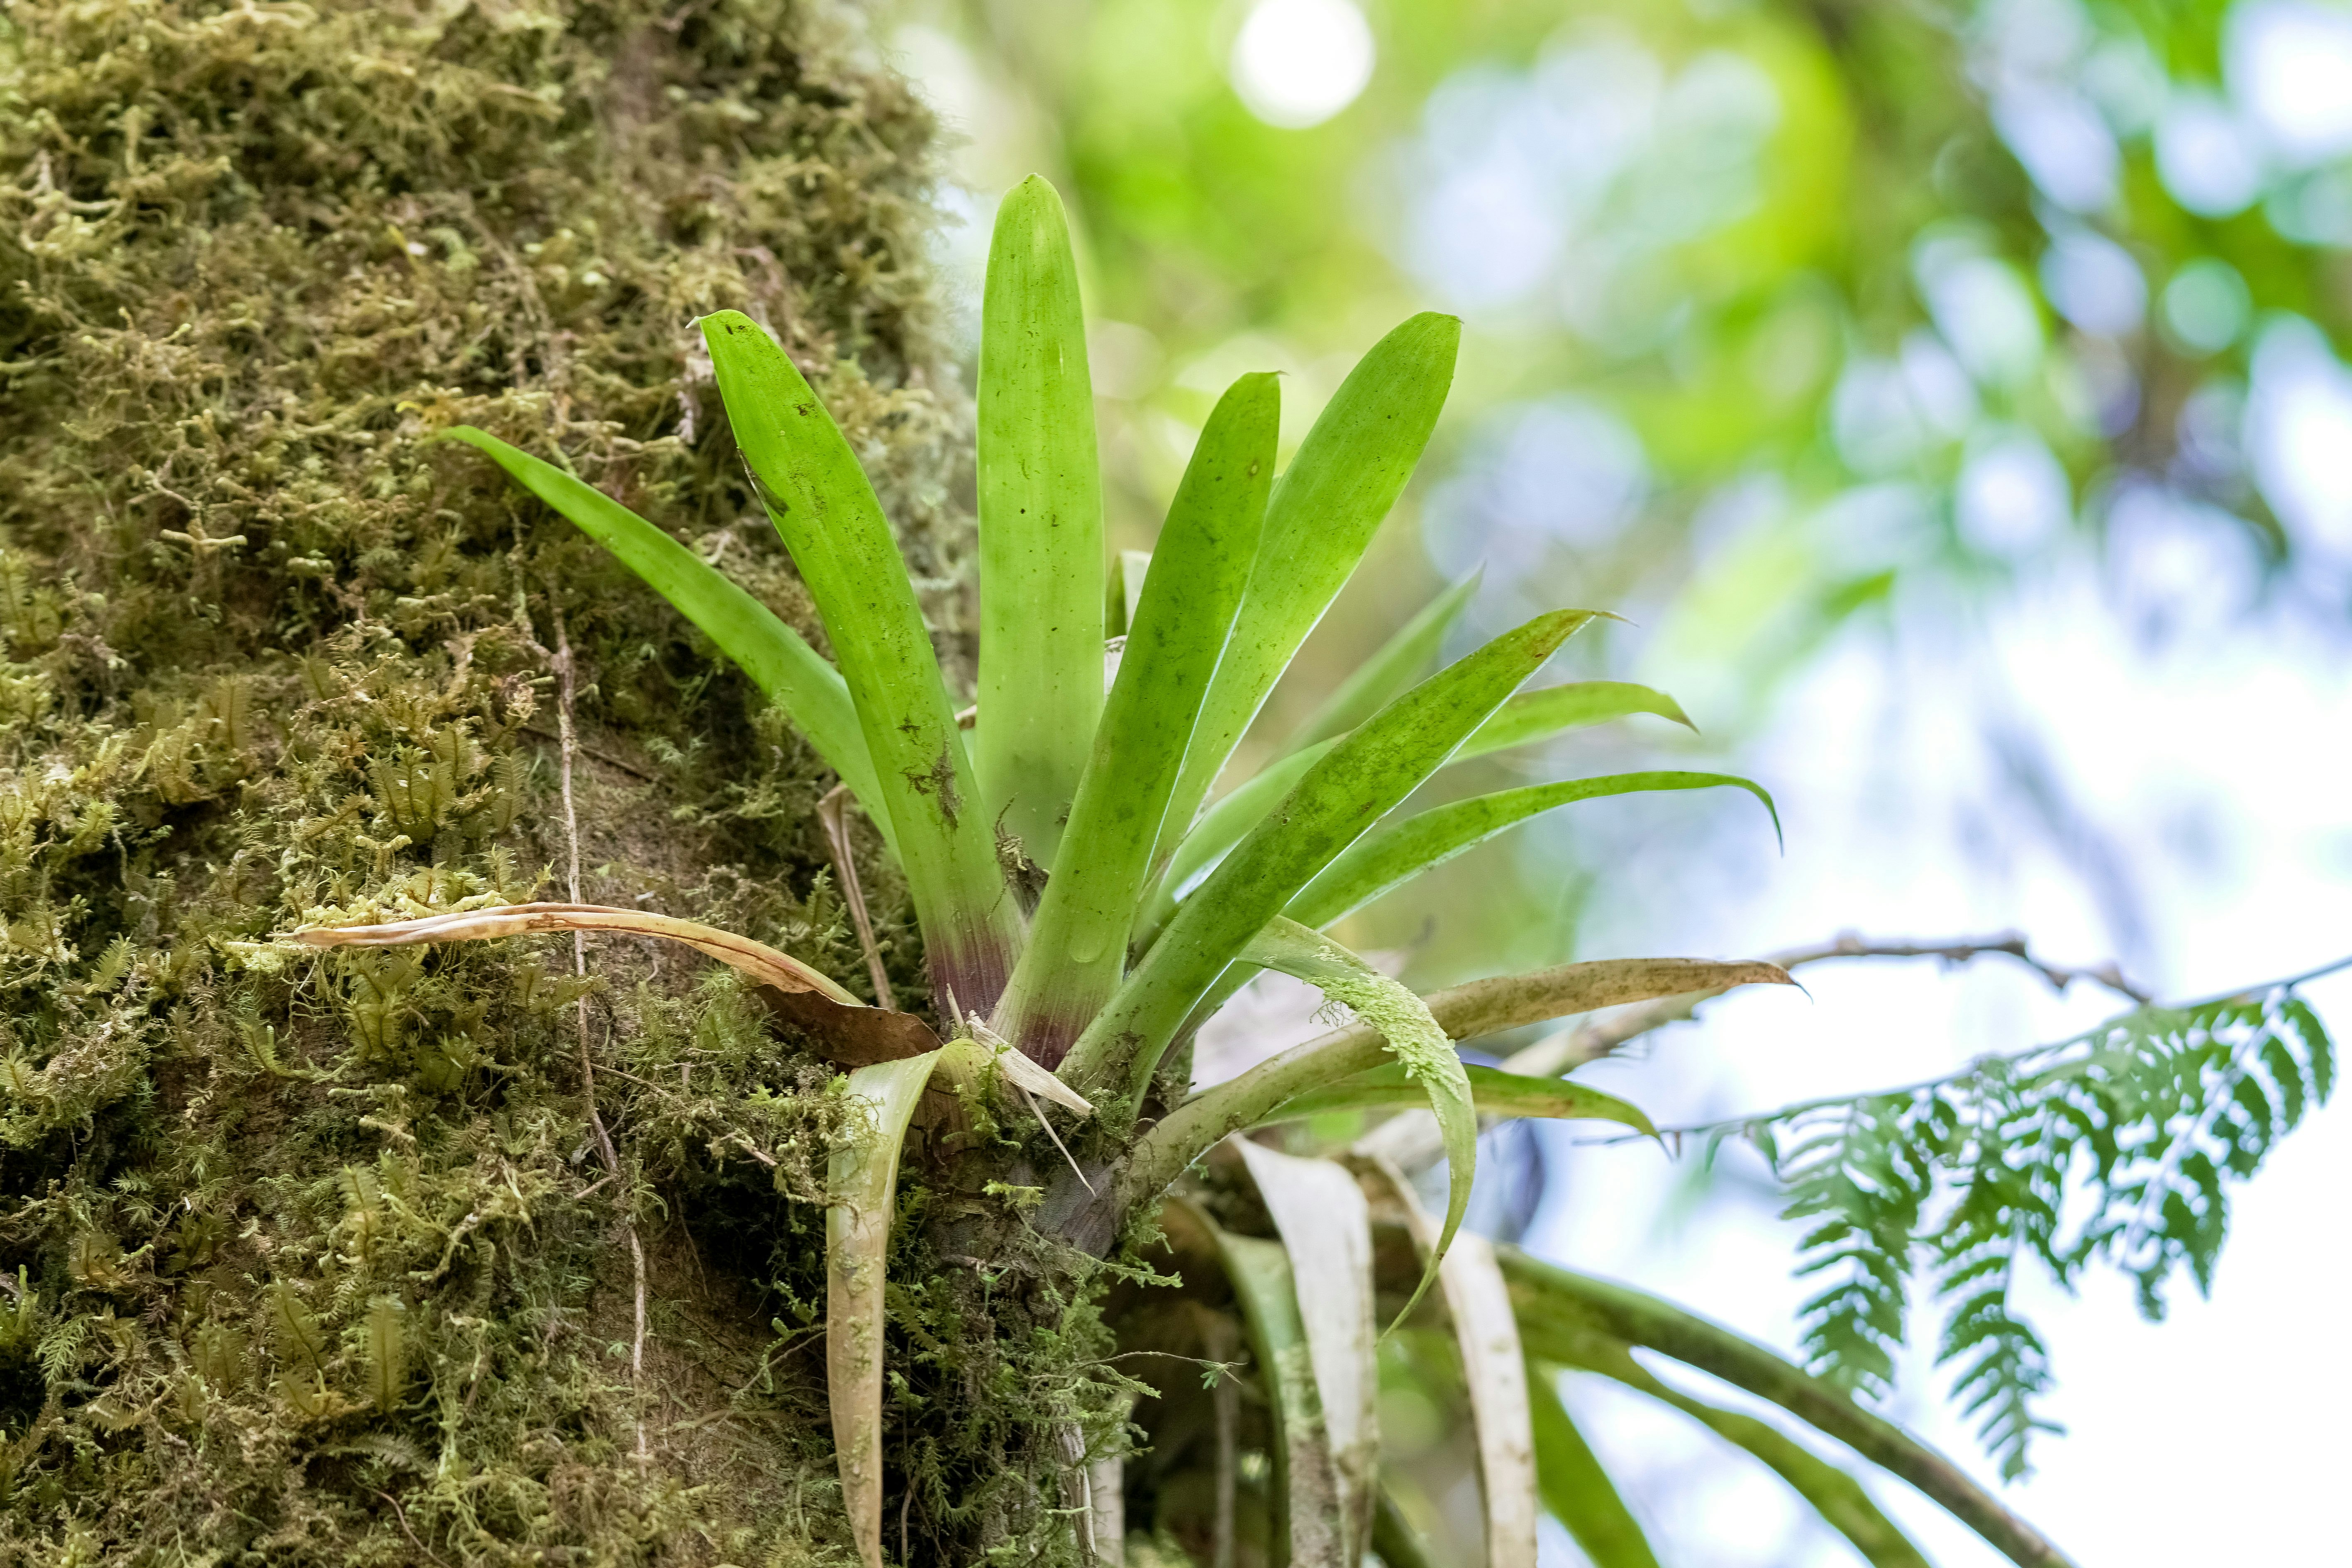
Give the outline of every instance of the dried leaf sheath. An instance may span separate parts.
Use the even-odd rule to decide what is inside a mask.
[[[1524,1356],[1508,1285],[1500,1270],[1494,1247],[1484,1237],[1472,1234],[1457,1237],[1436,1265],[1468,1389],[1479,1458],[1489,1568],[1535,1568],[1537,1559],[1535,1448]],[[1424,1253],[1433,1257],[1441,1239],[1436,1226],[1401,1173],[1381,1160],[1362,1161],[1367,1179],[1381,1186]]]
[[[910,1015],[869,1006],[817,970],[758,942],[694,921],[628,909],[558,902],[495,907],[376,925],[299,928],[287,939],[310,947],[391,947],[448,942],[494,940],[534,933],[599,931],[675,941],[727,964],[752,982],[772,1012],[805,1031],[817,1052],[845,1067],[902,1058],[937,1047],[939,1041],[927,1026]]]
[[[1307,1333],[1301,1318],[1291,1258],[1281,1242],[1214,1231],[1222,1260],[1248,1328],[1262,1389],[1274,1418],[1275,1492],[1290,1568],[1349,1568],[1339,1486],[1322,1409]]]
[[[1318,1395],[1326,1445],[1334,1476],[1346,1563],[1359,1562],[1370,1540],[1379,1463],[1377,1340],[1369,1207],[1354,1177],[1336,1163],[1285,1155],[1244,1138],[1232,1144],[1239,1151],[1290,1256],[1297,1310]]]
[[[493,907],[373,925],[300,928],[288,939],[310,946],[387,947],[444,942],[485,940],[536,933],[599,930],[677,941],[730,965],[759,983],[790,991],[814,991],[845,1006],[863,1006],[858,998],[819,972],[764,944],[698,922],[623,908],[552,902]]]

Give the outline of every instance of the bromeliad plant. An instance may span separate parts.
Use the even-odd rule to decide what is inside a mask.
[[[1476,1429],[1490,1563],[1531,1565],[1538,1493],[1608,1564],[1651,1561],[1613,1491],[1525,1352],[1639,1381],[1637,1344],[1721,1373],[1922,1482],[2022,1563],[2057,1562],[2053,1552],[1923,1449],[1783,1362],[1660,1303],[1510,1258],[1460,1231],[1482,1116],[1595,1117],[1649,1131],[1638,1109],[1561,1079],[1465,1068],[1453,1042],[1617,1004],[1788,978],[1774,965],[1663,959],[1575,963],[1417,996],[1325,934],[1331,924],[1429,868],[1544,811],[1606,795],[1726,786],[1766,792],[1722,773],[1638,773],[1521,787],[1413,811],[1407,802],[1454,763],[1639,711],[1682,719],[1662,693],[1615,682],[1521,689],[1595,611],[1553,610],[1423,678],[1472,585],[1460,584],[1401,631],[1254,777],[1231,777],[1234,749],[1406,485],[1449,390],[1459,329],[1449,317],[1417,315],[1375,345],[1276,475],[1280,394],[1272,374],[1242,376],[1209,416],[1147,565],[1127,559],[1107,587],[1095,430],[1079,293],[1059,198],[1034,178],[1003,203],[987,273],[977,405],[981,619],[976,714],[961,725],[891,531],[860,464],[802,372],[753,320],[720,310],[699,323],[742,462],[821,613],[832,661],[700,557],[580,479],[475,428],[452,429],[623,561],[741,666],[843,780],[902,869],[929,965],[935,1026],[751,941],[690,921],[576,904],[450,908],[411,921],[298,931],[311,945],[390,945],[608,928],[680,941],[740,971],[806,1047],[851,1071],[835,1086],[856,1110],[832,1158],[825,1338],[835,1447],[853,1540],[869,1568],[886,1560],[883,1389],[891,1300],[886,1272],[900,1154],[919,1127],[928,1184],[959,1195],[939,1257],[1058,1278],[1054,1300],[1087,1301],[1105,1258],[1178,1262],[1187,1301],[1140,1313],[1129,1340],[1212,1363],[1212,1388],[1150,1396],[1150,1487],[1174,1499],[1186,1464],[1209,1480],[1198,1546],[1223,1568],[1240,1544],[1262,1562],[1408,1564],[1422,1548],[1381,1486],[1373,1400],[1383,1354],[1376,1321],[1425,1322],[1441,1290]],[[1309,981],[1354,1021],[1222,1083],[1191,1093],[1190,1039],[1261,968]],[[1075,1404],[1039,1437],[1075,1525],[1047,1533],[1063,1557],[1117,1559],[1128,1411],[1115,1400]],[[1444,1215],[1427,1218],[1403,1176],[1372,1152],[1306,1160],[1234,1135],[1314,1114],[1425,1107],[1449,1164]],[[1664,1394],[1760,1455],[1878,1563],[1917,1560],[1852,1479],[1751,1421]],[[963,1521],[952,1497],[923,1515],[935,1550],[1001,1544],[1002,1516]],[[1254,1350],[1261,1400],[1243,1420],[1220,1334],[1237,1313]],[[1236,1476],[1234,1451],[1255,1432],[1272,1476]]]

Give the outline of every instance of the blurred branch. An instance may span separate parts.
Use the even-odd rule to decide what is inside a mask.
[[[1849,931],[1819,947],[1797,950],[1780,955],[1776,961],[1785,967],[1838,958],[1872,957],[1937,957],[1951,967],[1988,955],[2009,955],[2039,973],[2055,990],[2063,994],[2077,979],[2094,982],[2142,1006],[2153,1004],[2153,994],[2126,980],[2114,960],[2095,967],[2073,968],[2050,963],[2032,954],[2026,936],[2014,931],[1980,938],[1963,938],[1941,943],[1874,941]]]
[[[1770,954],[1770,961],[1788,970],[1836,959],[1932,957],[1941,960],[1948,970],[1986,956],[2007,956],[2027,966],[2062,994],[2077,980],[2096,983],[2142,1006],[2152,1003],[2152,994],[2128,981],[2112,960],[2095,967],[2075,968],[2053,964],[2034,955],[2025,936],[2015,931],[1937,942],[1871,939],[1848,931],[1825,942]],[[1706,990],[1642,1004],[1595,1016],[1576,1027],[1550,1036],[1519,1051],[1502,1064],[1506,1070],[1528,1076],[1552,1077],[1611,1054],[1633,1039],[1664,1026],[1692,1018],[1699,1005],[1725,993]]]
[[[2126,979],[2114,961],[2084,969],[2053,964],[2034,954],[2025,935],[2013,931],[1935,942],[1867,938],[1848,931],[1824,942],[1794,948],[1771,955],[1769,961],[1789,970],[1833,960],[1937,958],[1948,969],[1988,956],[2005,956],[2027,966],[2062,994],[2077,980],[2101,984],[2143,1007],[2154,1001],[2150,994]],[[1503,1070],[1529,1077],[1558,1077],[1592,1060],[1613,1055],[1631,1041],[1674,1023],[1691,1020],[1700,1005],[1726,994],[1723,990],[1703,990],[1628,1005],[1591,1016],[1577,1026],[1550,1035],[1504,1059]],[[1434,1121],[1425,1110],[1398,1114],[1369,1133],[1363,1144],[1412,1172],[1428,1167],[1443,1152]]]
[[[2134,1018],[2135,1014],[2124,1014],[2060,1040],[2032,1045],[2010,1053],[1983,1055],[1948,1072],[1889,1088],[1867,1091],[1874,1097],[1905,1096],[1958,1081],[1980,1071],[1987,1061],[2016,1064],[2047,1058],[2098,1039]],[[2178,1016],[2200,1014],[2230,1005],[2249,1003],[2281,993],[2294,993],[2308,984],[2352,969],[2352,954],[2297,973],[2159,1008],[2153,1001],[2140,1004],[2140,1008]],[[1858,1096],[1840,1095],[1793,1103],[1772,1111],[1710,1122],[1662,1128],[1658,1133],[1672,1138],[1738,1130],[1788,1120],[1806,1112],[1845,1104]],[[1603,1142],[1615,1142],[1639,1140],[1611,1138]]]

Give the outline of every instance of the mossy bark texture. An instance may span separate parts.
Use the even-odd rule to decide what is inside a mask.
[[[473,898],[572,897],[635,903],[747,931],[866,989],[813,810],[830,781],[785,725],[665,606],[437,427],[466,420],[562,461],[696,545],[814,637],[816,620],[741,479],[690,320],[731,306],[767,321],[808,365],[877,477],[952,662],[963,648],[963,404],[936,391],[921,258],[932,126],[847,18],[811,0],[26,0],[0,8],[0,1562],[135,1564],[799,1563],[845,1559],[818,1366],[827,1075],[686,953],[551,941],[293,959],[267,939],[303,921],[398,917]],[[890,1538],[1005,1540],[1011,1513],[935,1464],[909,1510],[893,1479]],[[903,892],[877,862],[864,873],[901,995],[922,989]],[[894,1454],[910,1451],[921,1373],[892,1405]],[[566,689],[579,736],[564,793]]]

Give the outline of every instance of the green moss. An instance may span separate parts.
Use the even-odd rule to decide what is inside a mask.
[[[551,647],[561,626],[579,655],[581,890],[744,930],[864,987],[810,808],[830,780],[682,621],[471,454],[428,439],[461,419],[563,460],[698,545],[813,635],[806,599],[742,488],[688,321],[729,306],[773,323],[805,362],[839,364],[824,391],[876,473],[951,651],[963,635],[962,405],[937,393],[922,265],[929,121],[829,7],[771,2],[58,0],[0,22],[0,1560],[102,1563],[815,1563],[845,1560],[809,1314],[820,1296],[824,1072],[760,1028],[729,980],[635,943],[594,946],[587,984],[552,942],[288,959],[266,939],[297,922],[563,889]],[[1043,1338],[957,1371],[1020,1381],[1099,1352],[1100,1330],[1054,1299],[1030,1311]],[[956,1535],[967,1495],[1021,1524],[959,1436],[921,1468],[940,1484],[913,1514],[930,1539]],[[865,868],[894,969],[916,993],[920,956],[888,872]],[[622,1174],[604,1178],[579,1068],[583,1029]],[[635,1373],[635,1227],[650,1284],[643,1373]],[[902,1426],[950,1377],[915,1366],[898,1394]],[[932,1283],[907,1321],[963,1322]]]

